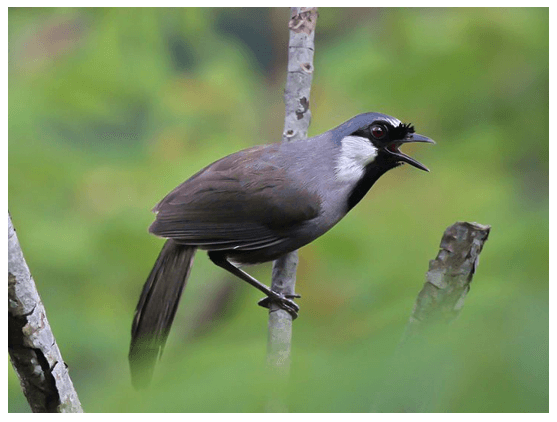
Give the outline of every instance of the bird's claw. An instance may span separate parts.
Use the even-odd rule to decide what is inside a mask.
[[[300,298],[301,296],[297,294],[286,295],[282,295],[277,293],[276,296],[268,296],[262,299],[258,303],[258,305],[266,308],[270,308],[271,303],[275,303],[281,308],[286,311],[291,315],[293,320],[298,317],[299,306],[290,298]]]

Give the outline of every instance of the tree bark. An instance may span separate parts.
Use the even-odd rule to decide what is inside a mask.
[[[465,298],[469,290],[472,279],[479,262],[479,256],[492,226],[466,222],[457,222],[445,230],[440,245],[440,250],[435,260],[430,261],[429,270],[426,275],[426,281],[416,300],[413,310],[406,327],[402,343],[417,335],[426,327],[439,322],[448,322],[457,317],[463,307]]]
[[[310,91],[313,73],[314,34],[317,18],[317,8],[300,8],[292,7],[291,12],[291,18],[289,22],[290,35],[289,42],[287,78],[284,94],[285,108],[285,124],[282,138],[283,142],[291,142],[307,138],[308,129],[311,119],[311,113],[309,107]],[[289,313],[275,305],[271,304],[269,312],[267,361],[271,367],[278,368],[283,375],[288,375],[290,363],[290,351],[292,332],[292,317]],[[296,270],[298,259],[297,250],[274,261],[273,265],[272,290],[285,295],[293,295],[295,290]]]
[[[11,363],[20,381],[23,392],[33,412],[74,413],[79,413],[83,412],[80,402],[69,375],[67,366],[64,362],[47,319],[45,310],[22,252],[9,214],[8,217],[8,347]]]

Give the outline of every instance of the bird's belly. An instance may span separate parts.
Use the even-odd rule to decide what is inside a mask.
[[[322,206],[318,216],[295,227],[288,227],[275,232],[277,237],[280,241],[274,242],[272,244],[250,249],[247,248],[229,249],[222,251],[227,257],[231,261],[244,265],[257,264],[272,261],[288,253],[296,250],[310,243],[328,231],[338,223],[346,214],[346,208],[345,201],[338,201],[338,198],[343,198],[347,195],[345,186],[333,186],[326,192],[321,192]]]
[[[238,263],[247,265],[273,261],[286,254],[301,248],[310,243],[325,233],[339,221],[340,217],[330,218],[326,221],[322,221],[323,215],[305,223],[296,229],[285,235],[281,236],[282,240],[271,245],[249,250],[233,249],[223,251],[230,260]]]
[[[286,240],[279,244],[257,249],[247,250],[233,249],[222,251],[226,256],[229,261],[243,265],[250,265],[268,262],[278,259],[278,258],[303,246],[309,242],[299,244],[299,242],[294,242],[290,240]]]

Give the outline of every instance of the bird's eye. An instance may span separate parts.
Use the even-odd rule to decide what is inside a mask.
[[[387,129],[380,125],[375,125],[373,126],[372,126],[370,131],[371,131],[372,136],[376,139],[381,139],[385,137],[387,133]]]

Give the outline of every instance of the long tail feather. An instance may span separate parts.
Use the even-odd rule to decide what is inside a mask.
[[[157,358],[161,355],[192,265],[196,249],[195,247],[180,245],[171,240],[167,240],[161,251],[149,276],[143,288],[135,313],[132,325],[131,341],[129,353],[129,358],[132,382],[135,388],[144,388],[149,384]]]

